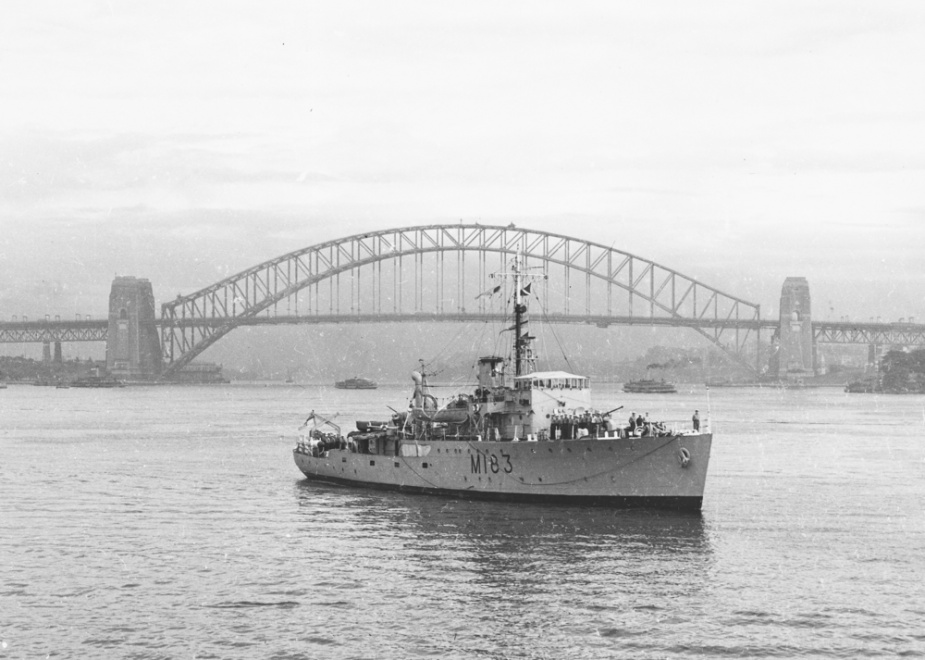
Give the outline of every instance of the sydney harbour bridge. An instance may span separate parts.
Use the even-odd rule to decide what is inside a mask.
[[[569,236],[510,226],[456,224],[409,227],[376,231],[329,241],[284,254],[161,305],[157,316],[151,282],[135,277],[116,277],[110,297],[108,320],[18,319],[0,322],[0,342],[40,342],[60,355],[61,342],[107,342],[107,369],[117,376],[144,379],[172,379],[182,372],[196,357],[237,327],[274,324],[411,323],[502,321],[508,317],[503,303],[509,296],[506,280],[492,275],[507,269],[508,260],[518,253],[537,277],[530,313],[547,323],[684,327],[699,334],[755,375],[767,369],[758,356],[763,331],[773,349],[775,375],[813,375],[818,343],[865,344],[869,346],[925,346],[925,324],[813,321],[808,283],[801,277],[787,278],[783,286],[778,318],[762,318],[760,306],[661,264],[615,248]]]

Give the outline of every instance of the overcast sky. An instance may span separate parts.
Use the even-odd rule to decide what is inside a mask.
[[[105,314],[110,281],[115,273],[150,278],[159,303],[283,253],[356,232],[425,223],[469,221],[509,224],[573,235],[637,254],[775,311],[785,276],[809,277],[816,318],[925,315],[925,6],[920,2],[445,2],[47,2],[7,0],[0,11],[0,315]]]

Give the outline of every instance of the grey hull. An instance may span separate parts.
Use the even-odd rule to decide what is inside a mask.
[[[452,496],[460,498],[620,507],[650,507],[697,511],[701,507],[713,435],[704,433],[669,437],[588,439],[551,442],[493,442],[443,441],[412,443],[405,441],[397,455],[365,454],[336,449],[317,457],[297,450],[293,454],[297,466],[311,480],[342,485]]]

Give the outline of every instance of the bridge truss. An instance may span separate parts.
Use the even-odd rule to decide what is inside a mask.
[[[822,322],[813,322],[814,341],[818,343],[849,344],[865,344],[879,346],[890,346],[925,347],[925,325],[912,323],[888,323]]]
[[[534,317],[540,311],[549,321],[561,323],[627,324],[686,326],[695,330],[748,368],[756,371],[758,364],[745,358],[745,344],[754,336],[756,347],[762,323],[759,306],[718,290],[657,263],[611,247],[562,235],[514,227],[461,224],[420,226],[365,233],[315,245],[271,259],[200,290],[163,304],[160,323],[166,366],[164,377],[169,377],[234,328],[261,323],[375,321],[484,320],[497,313],[495,301],[508,298],[505,279],[493,280],[492,273],[505,270],[509,257],[521,253],[529,269],[542,276],[533,290],[537,300],[531,307]]]
[[[40,321],[26,321],[0,322],[0,343],[67,342],[106,341],[108,333],[108,320],[82,320],[74,321],[48,320]]]

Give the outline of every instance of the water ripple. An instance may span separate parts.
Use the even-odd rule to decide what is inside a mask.
[[[275,607],[285,609],[289,609],[300,606],[300,603],[293,601],[261,602],[262,601],[238,601],[234,602],[219,603],[205,606],[209,608],[224,609],[229,609]]]

